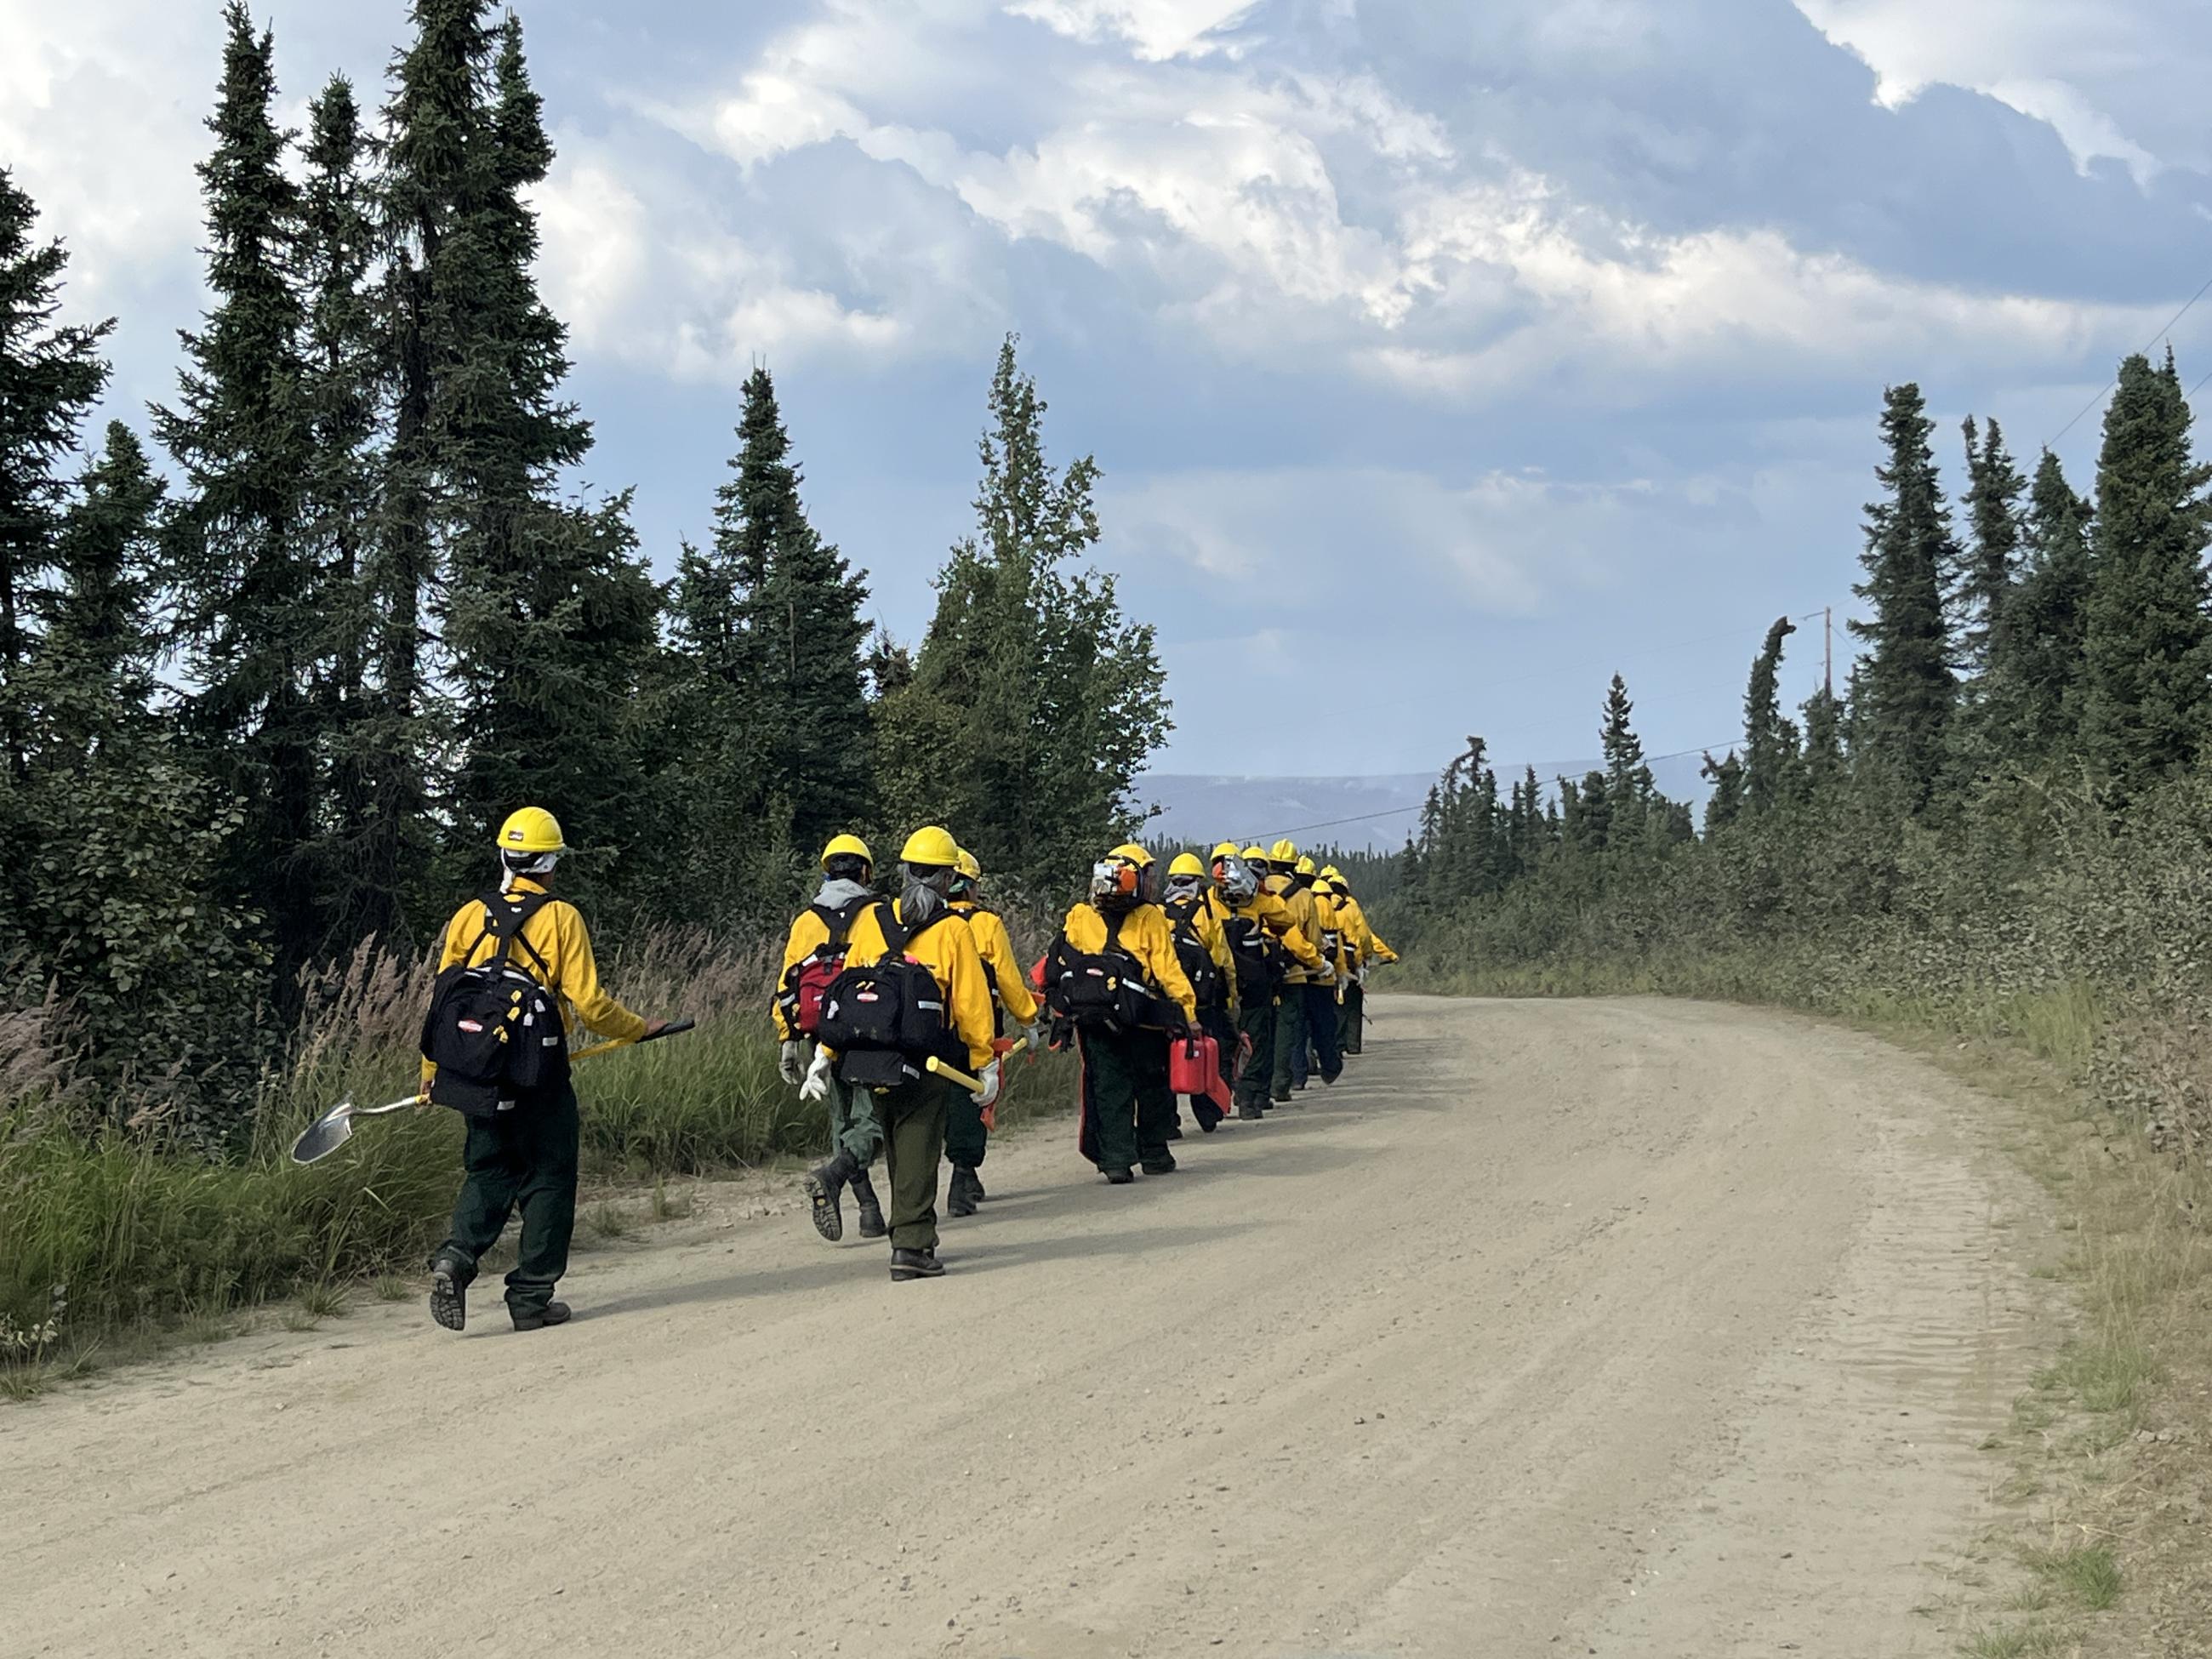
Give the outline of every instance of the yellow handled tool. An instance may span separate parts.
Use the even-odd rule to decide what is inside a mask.
[[[965,1089],[975,1095],[983,1092],[985,1085],[981,1080],[948,1065],[933,1055],[926,1061],[927,1068],[930,1073]],[[998,1058],[1002,1061],[1013,1058],[1027,1046],[1026,1038],[1018,1041]]]

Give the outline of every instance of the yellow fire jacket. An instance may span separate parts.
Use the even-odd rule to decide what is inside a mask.
[[[1310,891],[1297,885],[1291,878],[1279,875],[1269,878],[1267,886],[1285,907],[1295,927],[1318,952],[1322,931],[1314,896]],[[1285,980],[1288,984],[1314,983],[1327,985],[1334,984],[1334,966],[1324,958],[1313,967],[1293,966]]]
[[[1187,1021],[1196,1022],[1195,996],[1177,958],[1168,917],[1156,905],[1142,904],[1123,917],[1115,939],[1144,969],[1151,988],[1176,1003]],[[1088,955],[1102,954],[1109,945],[1109,933],[1105,919],[1097,908],[1086,902],[1074,905],[1065,920],[1060,934],[1072,950]]]
[[[1228,907],[1238,917],[1256,920],[1275,937],[1291,957],[1308,969],[1318,970],[1324,965],[1316,947],[1290,919],[1290,912],[1279,896],[1262,890],[1247,907]]]
[[[948,1023],[969,1051],[972,1069],[978,1073],[994,1059],[995,1033],[993,1001],[979,950],[971,927],[956,916],[927,927],[905,948],[905,956],[929,970],[945,997]],[[871,908],[856,921],[847,948],[848,963],[872,965],[882,962],[889,952],[882,923],[887,912],[896,919],[899,907],[896,902]]]
[[[561,998],[565,1024],[572,1033],[580,1028],[611,1039],[633,1041],[644,1036],[649,1022],[617,1001],[601,987],[586,925],[575,908],[564,900],[551,899],[528,919],[509,953],[507,962]],[[485,933],[489,915],[483,902],[472,898],[454,914],[445,933],[438,969],[488,963],[496,951],[496,942]],[[544,892],[543,885],[526,878],[517,878],[514,888],[526,892]],[[435,1073],[427,1060],[421,1070],[425,1086]]]
[[[811,905],[792,922],[776,985],[779,994],[787,982],[793,969],[829,940],[831,927],[820,911]],[[771,1017],[779,1041],[788,1041],[793,1037],[779,995],[771,1000]]]
[[[995,912],[973,900],[955,902],[951,908],[965,918],[974,935],[978,951],[988,969],[1000,1006],[1017,1025],[1027,1026],[1037,1018],[1038,1006],[1002,918]]]

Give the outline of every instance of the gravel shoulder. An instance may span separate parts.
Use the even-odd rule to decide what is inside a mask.
[[[1863,1036],[1758,1010],[1657,1001],[1489,1002],[1387,997],[1346,1082],[1270,1119],[1184,1142],[1182,1172],[1109,1190],[1077,1160],[1072,1120],[1045,1123],[993,1151],[984,1214],[945,1228],[944,1281],[892,1286],[878,1244],[823,1245],[784,1187],[750,1182],[650,1246],[585,1253],[564,1289],[580,1316],[561,1332],[511,1334],[488,1284],[478,1324],[455,1339],[413,1304],[369,1307],[310,1334],[268,1334],[0,1413],[0,1486],[12,1500],[0,1595],[6,1651],[27,1655],[572,1653],[1116,1656],[1912,1656],[1954,1650],[1942,1607],[1964,1550],[1996,1513],[1984,1438],[1996,1430],[2051,1339],[2022,1250],[2044,1200],[1994,1148],[1984,1107],[1930,1067]]]

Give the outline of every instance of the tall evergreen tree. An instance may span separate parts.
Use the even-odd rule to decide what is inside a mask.
[[[720,493],[715,546],[718,556],[744,586],[741,629],[750,650],[747,705],[752,739],[750,764],[769,795],[789,800],[792,839],[809,849],[865,817],[871,805],[869,723],[860,650],[871,630],[860,615],[867,591],[835,547],[823,542],[805,515],[772,379],[765,368],[755,368],[746,382],[733,476]]]
[[[2029,555],[2013,608],[2012,649],[2014,750],[2029,763],[2049,758],[2072,744],[2081,711],[2086,611],[2091,577],[2092,504],[2074,492],[2056,455],[2045,450],[2035,473],[2028,510]]]
[[[106,385],[108,368],[99,351],[113,320],[90,325],[57,324],[66,254],[60,242],[35,240],[36,206],[0,166],[0,789],[20,783],[27,774],[28,708],[21,677],[36,644],[30,622],[36,592],[54,557],[54,544],[69,487],[64,460],[74,448],[82,422]],[[8,807],[0,800],[0,836],[9,836]]]
[[[888,803],[902,820],[939,818],[954,824],[987,866],[1042,882],[1065,878],[1139,821],[1128,796],[1136,770],[1171,726],[1152,628],[1125,618],[1111,577],[1072,566],[1101,534],[1092,497],[1098,469],[1084,456],[1057,474],[1045,459],[1042,424],[1047,405],[1018,364],[1012,337],[1003,343],[989,395],[991,424],[982,441],[978,535],[959,544],[939,580],[939,605],[915,664],[914,684],[879,704]]]
[[[1969,482],[1965,501],[1972,544],[1963,556],[1954,597],[1959,619],[1955,631],[1960,667],[1968,676],[1983,677],[2003,671],[2010,605],[2017,580],[2021,536],[2020,502],[2027,486],[2003,442],[1999,423],[1992,417],[1979,432],[1972,416],[1962,423]]]
[[[1779,670],[1787,638],[1796,631],[1794,623],[1786,617],[1773,623],[1753,667],[1744,701],[1746,745],[1740,781],[1744,801],[1753,811],[1769,811],[1785,798],[1791,773],[1798,763],[1796,728],[1781,713],[1778,692]]]
[[[1821,804],[1831,800],[1845,779],[1847,764],[1844,739],[1844,703],[1825,685],[1802,704],[1804,739],[1802,754],[1805,793],[1818,811]]]
[[[1740,818],[1745,801],[1746,766],[1733,748],[1717,762],[1709,752],[1702,757],[1701,774],[1713,787],[1705,806],[1705,828],[1708,836],[1727,829]]]
[[[285,171],[287,138],[274,124],[273,39],[256,31],[243,0],[230,0],[213,152],[199,166],[209,221],[208,276],[215,303],[202,328],[182,337],[186,362],[176,405],[156,411],[155,428],[184,476],[183,496],[171,520],[171,575],[193,690],[186,702],[186,729],[223,791],[248,805],[246,824],[234,850],[236,875],[274,928],[280,975],[302,963],[320,940],[314,866],[321,792],[313,665],[324,634],[320,574],[307,544],[304,486],[312,462],[299,343],[305,314],[289,267],[299,228],[299,191]]]
[[[1861,711],[1860,734],[1879,769],[1893,781],[1907,810],[1917,810],[1928,800],[1942,769],[1944,735],[1956,696],[1943,599],[1943,574],[1957,562],[1948,512],[1929,441],[1933,427],[1918,386],[1909,382],[1887,392],[1881,428],[1887,458],[1876,474],[1886,496],[1867,507],[1865,580],[1854,590],[1875,609],[1871,620],[1850,625],[1872,645],[1857,683],[1866,707]]]
[[[150,619],[164,489],[136,434],[120,422],[108,425],[103,451],[86,475],[56,542],[56,581],[39,597],[42,647],[30,681],[35,693],[38,759],[56,786],[64,787],[89,756],[150,722],[155,665],[161,648]]]
[[[2085,752],[2124,790],[2136,789],[2197,759],[2205,745],[2212,646],[2203,556],[2212,514],[2205,493],[2212,470],[2194,461],[2190,443],[2191,416],[2170,353],[2160,367],[2138,354],[2125,360],[2106,418],[2099,472],[2094,554],[2083,632]]]
[[[1605,763],[1605,793],[1608,798],[1610,832],[1616,836],[1634,834],[1641,826],[1654,793],[1653,776],[1644,763],[1643,745],[1632,724],[1633,705],[1627,694],[1624,678],[1616,672],[1608,689],[1600,733]]]
[[[327,755],[323,854],[314,872],[326,948],[398,929],[403,911],[400,877],[389,863],[397,848],[376,823],[376,778],[407,763],[408,729],[390,724],[378,687],[379,597],[373,585],[385,398],[385,342],[374,299],[377,234],[367,167],[369,148],[352,86],[338,75],[312,100],[295,270],[304,307],[300,401],[311,457],[303,483],[302,532],[314,567],[321,630],[314,649],[316,720]]]

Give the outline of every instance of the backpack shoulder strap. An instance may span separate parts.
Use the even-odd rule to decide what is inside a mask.
[[[505,969],[512,949],[517,943],[537,966],[544,984],[550,989],[552,972],[544,957],[523,933],[530,920],[555,900],[551,894],[542,891],[526,893],[514,900],[497,890],[489,890],[482,899],[487,913],[487,933],[498,940],[498,947],[487,966]]]
[[[925,921],[911,927],[896,919],[886,920],[883,927],[887,955],[902,954],[914,940],[933,927],[953,916],[956,913],[948,908],[939,911]]]
[[[828,933],[827,945],[834,950],[842,950],[848,945],[852,930],[863,911],[882,902],[873,895],[866,895],[847,902],[845,905],[833,908],[815,902],[809,908],[822,917]]]

